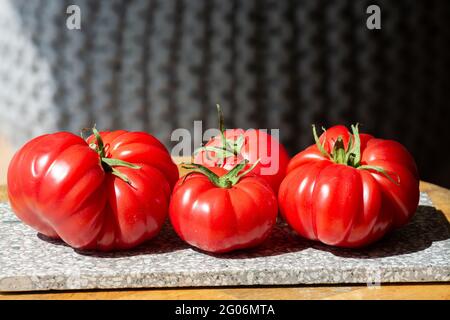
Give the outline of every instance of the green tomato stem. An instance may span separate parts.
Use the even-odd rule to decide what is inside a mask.
[[[100,163],[105,172],[108,172],[116,176],[121,179],[126,183],[131,184],[130,181],[126,175],[118,171],[115,167],[122,166],[120,167],[125,167],[133,169],[140,169],[141,167],[137,165],[119,159],[111,158],[106,157],[105,150],[105,146],[103,141],[99,132],[94,125],[92,129],[93,134],[97,142],[89,145],[91,148],[97,152],[100,158]]]
[[[124,174],[120,172],[116,169],[112,168],[111,174],[115,175],[116,176],[128,184],[132,185],[131,184],[131,183],[127,176]]]
[[[347,164],[346,161],[346,153],[344,143],[342,137],[338,137],[338,138],[334,145],[334,149],[332,154],[334,162],[340,164]]]
[[[358,124],[354,125],[351,125],[352,132],[352,136],[354,140],[354,144],[353,142],[351,146],[349,144],[349,148],[348,153],[350,156],[347,158],[351,161],[350,165],[354,167],[358,167],[360,165],[361,155],[361,146],[359,132],[358,128]]]
[[[102,158],[101,160],[109,166],[111,167],[120,166],[135,169],[140,169],[141,167],[137,165],[124,161],[119,159],[109,158]]]
[[[92,129],[92,131],[96,139],[97,147],[98,152],[101,158],[103,158],[105,157],[104,146],[103,141],[99,132],[94,125],[94,126]]]
[[[315,126],[316,125],[312,125],[313,134],[316,145],[318,149],[322,154],[323,156],[331,159],[331,155],[326,151],[324,147],[326,138],[321,145]]]
[[[223,167],[227,158],[239,155],[244,144],[245,140],[244,135],[241,134],[235,141],[228,139],[226,139],[225,134],[224,118],[221,106],[217,103],[218,123],[220,134],[221,141],[222,147],[210,146],[203,146],[198,148],[194,151],[194,155],[198,154],[199,152],[204,151],[208,160],[213,160],[209,155],[210,151],[215,153],[215,158],[218,159],[217,166]]]
[[[216,186],[220,188],[230,188],[237,184],[239,181],[251,171],[252,171],[259,162],[259,160],[243,173],[239,174],[242,169],[248,164],[248,159],[238,164],[229,171],[224,175],[220,177],[212,171],[206,167],[202,165],[193,163],[188,164],[184,164],[181,166],[185,169],[193,170],[184,177],[183,183],[188,176],[194,173],[199,173],[204,175]]]
[[[362,170],[372,170],[383,175],[390,181],[398,185],[400,184],[400,177],[396,174],[397,178],[396,180],[384,169],[378,166],[366,165],[361,165],[361,142],[359,132],[358,124],[354,125],[351,125],[352,134],[349,139],[347,150],[346,151],[342,136],[339,136],[334,145],[332,153],[330,154],[324,149],[325,139],[321,144],[314,125],[312,126],[313,130],[313,136],[317,147],[323,156],[338,164],[347,165]]]
[[[377,166],[366,165],[362,165],[358,167],[357,168],[357,169],[364,170],[373,170],[383,175],[390,181],[397,185],[400,185],[400,177],[396,174],[397,179],[395,181],[391,176],[386,170],[381,167]]]
[[[227,146],[225,138],[224,115],[223,117],[223,115],[221,107],[219,104],[216,104],[218,115],[218,121],[221,138],[222,146],[223,150],[227,150]],[[219,163],[218,161],[219,166],[223,166],[225,158],[223,157],[225,156],[221,156],[217,158],[219,158]]]

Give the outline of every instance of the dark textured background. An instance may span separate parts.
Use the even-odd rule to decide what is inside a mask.
[[[329,126],[340,123],[348,124],[360,122],[363,131],[402,142],[416,158],[423,179],[450,187],[450,154],[448,145],[450,117],[450,1],[397,0],[393,1],[321,0],[299,1],[253,0],[238,1],[208,0],[98,1],[4,0],[0,12],[0,123],[2,130],[18,145],[39,133],[62,129],[75,131],[95,123],[102,128],[124,128],[150,131],[170,146],[170,132],[177,127],[191,128],[193,120],[205,120],[208,126],[215,126],[215,103],[220,102],[226,112],[227,126],[280,128],[282,139],[292,155],[312,142],[310,124]],[[65,28],[65,8],[72,3],[79,4],[82,12],[82,31],[70,31]],[[382,12],[382,29],[371,31],[366,28],[366,7],[371,4],[379,4]]]

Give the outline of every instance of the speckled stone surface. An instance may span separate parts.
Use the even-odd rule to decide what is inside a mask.
[[[403,228],[392,233],[376,244],[364,249],[356,250],[336,249],[301,239],[292,233],[283,223],[279,223],[269,239],[261,246],[251,250],[222,255],[209,255],[188,247],[175,235],[168,224],[158,237],[131,251],[114,253],[78,252],[58,241],[49,240],[18,221],[6,203],[0,203],[0,291],[20,291],[61,289],[126,288],[161,287],[256,285],[311,284],[363,283],[371,285],[391,282],[450,281],[450,226],[443,214],[435,209],[427,195],[422,193],[419,208],[412,222]]]

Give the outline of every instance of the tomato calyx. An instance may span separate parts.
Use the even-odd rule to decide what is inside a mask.
[[[323,156],[338,164],[347,165],[360,170],[371,170],[381,174],[396,185],[400,185],[400,178],[396,173],[395,175],[397,179],[395,179],[382,167],[363,164],[361,162],[361,142],[360,140],[358,124],[351,126],[352,133],[349,138],[347,149],[345,147],[343,138],[340,135],[335,142],[331,154],[325,149],[326,135],[326,130],[322,128],[324,132],[325,136],[321,144],[314,124],[312,127],[314,139],[317,147]]]
[[[196,173],[200,173],[204,175],[216,186],[220,188],[230,188],[237,184],[241,179],[253,170],[260,161],[259,159],[249,168],[240,174],[240,172],[246,167],[249,162],[250,161],[246,160],[238,164],[229,171],[224,175],[219,177],[218,175],[206,167],[202,165],[194,163],[183,164],[182,168],[192,170],[192,171],[185,175],[183,183],[189,175]]]
[[[112,174],[116,176],[125,182],[131,185],[131,183],[127,176],[116,169],[115,167],[125,167],[133,169],[140,169],[141,167],[137,165],[118,159],[108,157],[106,153],[106,146],[104,144],[100,134],[94,125],[92,132],[97,142],[89,144],[90,148],[97,152],[100,158],[100,163],[104,171]]]
[[[240,153],[245,141],[244,134],[239,135],[236,140],[226,139],[225,134],[224,118],[222,110],[220,105],[216,104],[218,116],[218,122],[222,145],[221,147],[211,146],[203,146],[198,148],[194,151],[194,155],[204,150],[208,160],[212,160],[210,156],[210,152],[215,152],[215,158],[218,159],[218,166],[221,167],[225,164],[225,159],[238,156]]]

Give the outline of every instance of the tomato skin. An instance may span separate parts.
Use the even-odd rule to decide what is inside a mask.
[[[206,176],[194,172],[185,179],[181,178],[175,186],[172,196],[169,209],[169,216],[174,229],[181,239],[193,246],[209,252],[222,253],[240,249],[253,247],[261,243],[267,238],[275,224],[278,211],[276,196],[265,180],[255,175],[248,175],[244,177],[235,185],[228,189],[215,186]],[[220,176],[226,172],[221,168],[210,169]]]
[[[230,171],[232,167],[246,159],[249,163],[246,168],[248,168],[260,158],[260,163],[258,163],[252,172],[264,178],[277,194],[278,188],[286,174],[286,169],[289,162],[289,156],[284,146],[274,137],[261,130],[249,129],[250,130],[236,129],[228,129],[224,131],[225,139],[236,140],[240,135],[244,135],[245,141],[241,151],[237,156],[225,158],[223,168]],[[195,163],[201,164],[208,167],[214,167],[218,166],[219,159],[215,157],[213,152],[207,154],[204,150],[195,155]],[[222,139],[220,135],[211,139],[205,146],[209,146],[222,147]],[[270,169],[271,166],[275,169],[273,173]]]
[[[131,248],[157,235],[167,215],[171,189],[178,178],[178,170],[164,146],[154,136],[141,132],[113,131],[100,133],[105,145],[106,157],[127,161],[140,166],[140,169],[116,167],[119,172],[126,175],[130,184],[104,170],[100,162],[100,155],[88,146],[95,140],[91,137],[87,142],[80,137],[68,132],[62,132],[40,136],[27,143],[14,155],[8,170],[8,194],[12,209],[21,220],[39,232],[49,237],[61,239],[74,248],[106,251]]]
[[[361,164],[381,167],[393,177],[399,177],[399,185],[392,182],[385,176],[373,170],[365,170],[334,162],[321,154],[316,145],[312,145],[293,157],[288,166],[287,174],[280,187],[278,198],[281,214],[294,230],[303,237],[330,245],[342,247],[362,247],[378,240],[391,230],[400,227],[409,221],[417,208],[419,200],[419,178],[417,168],[413,158],[403,146],[395,141],[378,139],[366,134],[360,134],[361,144]],[[329,129],[318,139],[324,143],[324,149],[330,153],[338,137],[341,136],[346,147],[352,134],[343,126],[336,126]]]

